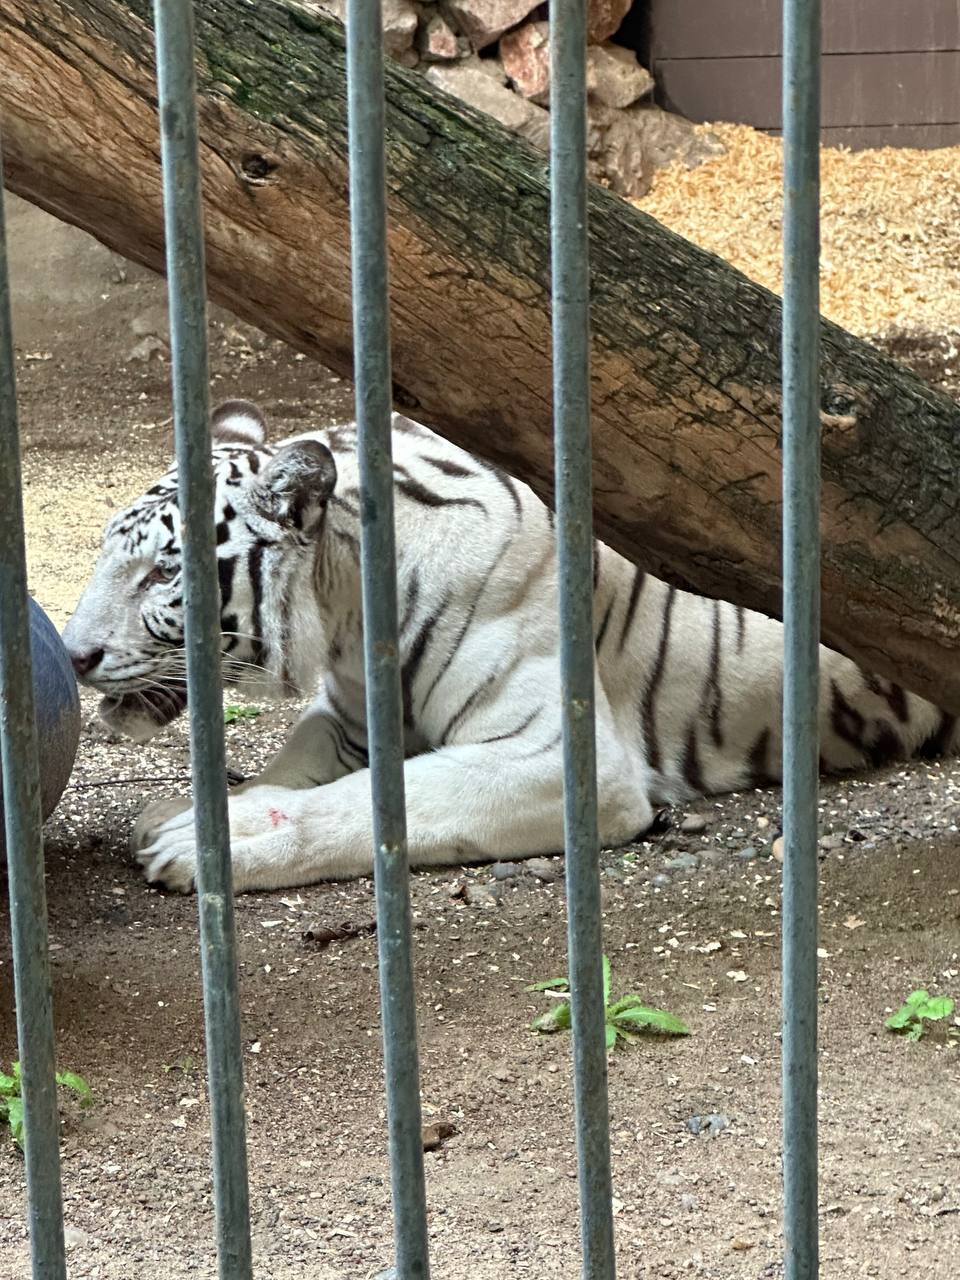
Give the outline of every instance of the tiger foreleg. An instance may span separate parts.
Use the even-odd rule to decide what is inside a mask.
[[[555,853],[563,848],[562,762],[559,742],[541,750],[520,747],[511,752],[496,742],[455,746],[409,759],[404,766],[408,854],[411,865],[423,867]],[[234,890],[264,890],[372,874],[374,858],[370,773],[365,768],[315,788],[295,790],[261,782],[229,798]],[[196,870],[196,849],[191,811],[174,816],[153,833],[154,841],[137,853],[149,881],[187,892],[193,887]],[[648,826],[652,812],[643,788],[600,760],[600,823],[602,843],[621,842]]]
[[[324,691],[305,711],[279,750],[269,760],[260,773],[230,790],[231,797],[265,786],[286,790],[305,790],[334,780],[366,764],[365,730],[348,713],[342,720],[334,713],[328,696]],[[161,799],[147,806],[138,817],[131,838],[131,849],[135,855],[155,844],[161,831],[175,818],[189,812],[192,820],[192,802],[187,796]]]

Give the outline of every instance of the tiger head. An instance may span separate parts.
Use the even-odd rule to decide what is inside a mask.
[[[266,444],[265,420],[256,405],[234,400],[221,405],[212,417],[214,501],[223,672],[225,680],[253,687],[254,697],[292,690],[284,656],[285,628],[269,605],[304,558],[313,559],[328,500],[336,485],[336,465],[328,447],[315,438],[300,438],[273,448]],[[144,742],[181,713],[187,705],[182,525],[177,496],[177,467],[173,468],[109,523],[95,571],[62,635],[78,680],[104,694],[99,713],[112,730]]]

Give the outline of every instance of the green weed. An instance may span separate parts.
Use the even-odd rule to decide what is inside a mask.
[[[241,720],[255,718],[261,715],[261,708],[250,705],[227,705],[224,709],[224,724],[229,725],[235,723]]]
[[[954,999],[944,996],[931,996],[927,990],[919,989],[910,993],[901,1007],[885,1020],[885,1025],[889,1030],[904,1034],[908,1040],[915,1042],[920,1040],[928,1029],[926,1024],[943,1022],[951,1017],[955,1008]],[[948,1027],[947,1034],[952,1037],[960,1036],[960,1028]]]
[[[0,1072],[0,1128],[6,1127],[17,1145],[22,1148],[24,1135],[24,1114],[22,1093],[21,1064],[17,1061],[12,1063],[10,1075]],[[66,1071],[56,1073],[57,1084],[71,1091],[78,1099],[82,1107],[91,1105],[93,1098],[89,1085],[82,1077],[73,1072]]]
[[[669,1012],[646,1005],[638,994],[632,993],[623,996],[610,1003],[610,964],[608,958],[603,956],[603,990],[606,1042],[608,1053],[619,1043],[624,1045],[637,1043],[645,1033],[657,1033],[674,1036],[690,1035],[689,1029],[682,1020]],[[568,977],[556,977],[528,986],[527,991],[550,993],[561,998],[533,1021],[532,1029],[541,1033],[548,1034],[571,1029],[571,1001],[561,997],[570,990]]]

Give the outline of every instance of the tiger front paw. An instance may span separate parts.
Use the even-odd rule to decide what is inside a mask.
[[[298,864],[302,850],[299,818],[302,794],[284,789],[260,786],[250,791],[230,796],[228,809],[233,885],[234,891],[279,887],[298,882],[287,877]],[[197,872],[197,852],[193,808],[186,802],[173,802],[164,815],[159,804],[144,812],[143,841],[135,847],[135,855],[149,883],[187,894],[195,887]]]
[[[154,843],[160,830],[172,819],[192,808],[191,800],[185,797],[171,797],[149,804],[140,814],[134,826],[130,841],[131,852],[136,856],[143,850]]]

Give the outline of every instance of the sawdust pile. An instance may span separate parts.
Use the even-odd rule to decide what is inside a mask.
[[[960,146],[933,150],[882,149],[858,152],[829,148],[821,150],[822,311],[825,316],[858,335],[884,335],[896,330],[940,332],[960,326]],[[719,124],[710,127],[723,141],[727,152],[690,171],[678,163],[660,172],[649,195],[632,202],[680,235],[721,256],[756,281],[779,294],[781,287],[782,142],[742,125]]]

